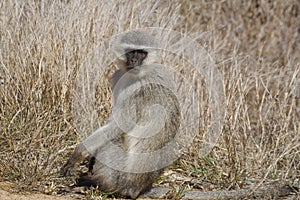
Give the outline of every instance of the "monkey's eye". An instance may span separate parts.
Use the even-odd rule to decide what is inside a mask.
[[[137,53],[143,58],[145,58],[147,56],[147,52],[144,50],[137,50]]]
[[[142,49],[133,50],[131,49],[127,49],[126,52],[126,54],[133,55],[137,54],[140,55],[144,56],[145,58],[147,56],[148,52]]]

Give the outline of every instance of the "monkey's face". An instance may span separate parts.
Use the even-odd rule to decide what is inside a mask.
[[[125,55],[126,57],[126,67],[127,71],[132,69],[143,64],[144,59],[147,57],[147,52],[143,50],[127,50]]]

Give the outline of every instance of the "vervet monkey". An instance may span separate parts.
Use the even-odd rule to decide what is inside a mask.
[[[158,52],[158,44],[154,37],[147,33],[140,31],[132,31],[121,35],[116,40],[114,47],[114,51],[119,60],[119,68],[111,78],[111,84],[113,91],[113,110],[107,124],[99,129],[78,145],[62,170],[65,175],[69,173],[70,169],[74,167],[75,163],[88,156],[91,156],[89,167],[90,174],[80,178],[78,185],[97,185],[102,190],[106,192],[115,192],[123,196],[130,197],[134,199],[149,189],[154,181],[160,176],[164,168],[170,164],[165,160],[175,155],[174,151],[175,147],[172,143],[179,128],[180,124],[180,112],[178,100],[172,89],[174,84],[170,79],[170,75],[160,63]]]

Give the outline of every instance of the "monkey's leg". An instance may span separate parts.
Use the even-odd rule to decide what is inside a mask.
[[[108,124],[101,127],[84,140],[83,142],[78,145],[77,146],[65,165],[62,167],[61,174],[65,175],[63,176],[70,175],[70,169],[74,167],[76,163],[91,155],[93,155],[96,150],[106,144],[107,142],[116,137],[122,133],[114,121],[110,121]]]

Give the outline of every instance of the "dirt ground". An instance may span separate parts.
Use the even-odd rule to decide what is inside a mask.
[[[7,182],[0,182],[0,199],[3,200],[33,200],[31,199],[40,200],[69,200],[74,199],[73,197],[63,196],[58,196],[48,195],[37,193],[19,193],[13,188],[15,188],[14,184]]]
[[[53,196],[41,194],[16,194],[8,192],[4,190],[0,190],[0,199],[3,200],[30,200],[34,199],[39,200],[67,200],[72,199],[74,198],[66,197]]]
[[[85,195],[71,194],[62,196],[56,195],[48,195],[39,193],[29,192],[23,192],[21,193],[16,190],[16,186],[12,183],[6,182],[0,182],[0,199],[3,200],[33,200],[31,199],[40,200],[61,200],[82,199],[86,199]],[[299,200],[300,196],[295,194],[296,195],[288,195],[284,197],[279,198],[279,199],[286,200]],[[145,200],[150,198],[138,198],[141,200]],[[205,195],[198,199],[207,199],[205,198],[204,198]],[[191,198],[186,197],[189,199]],[[211,199],[213,198],[208,198]],[[121,200],[123,199],[118,199]]]
[[[0,182],[0,200],[46,200],[67,200],[82,199],[86,199],[86,197],[82,195],[70,194],[69,196],[65,195],[60,195],[54,196],[56,195],[47,195],[45,194],[28,192],[24,193],[25,192],[20,193],[14,188],[16,188],[14,184],[9,182]],[[141,200],[145,200],[148,198],[142,198],[144,199],[139,199]],[[117,200],[121,200],[123,199],[119,199]],[[111,199],[106,199],[109,200]]]

